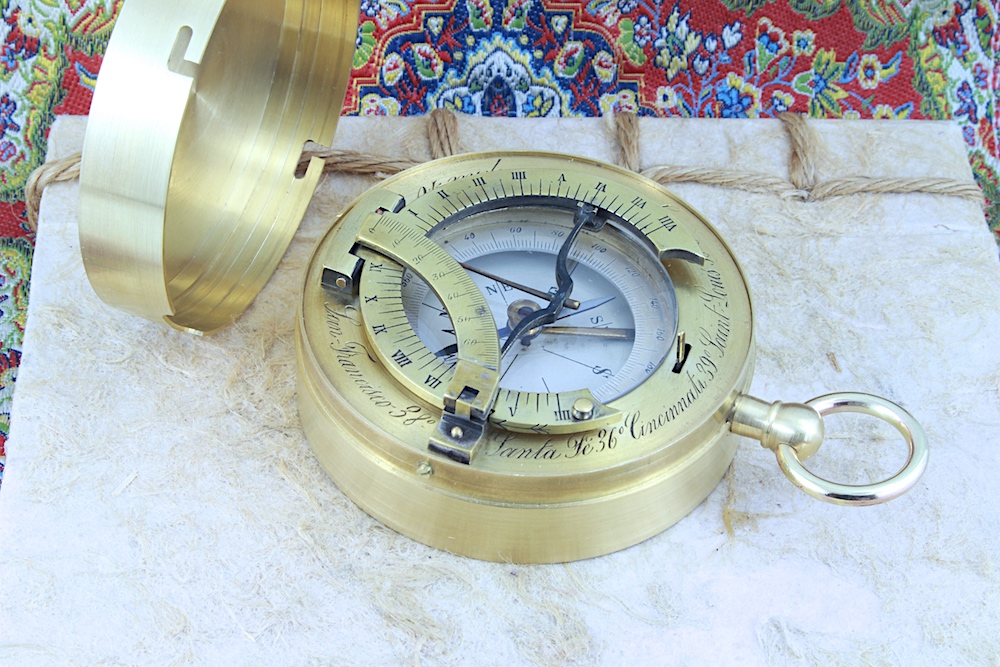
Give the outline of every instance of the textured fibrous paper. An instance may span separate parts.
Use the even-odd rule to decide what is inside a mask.
[[[853,510],[821,504],[796,491],[781,475],[770,452],[745,440],[728,475],[706,501],[673,528],[633,548],[569,565],[523,566],[478,562],[427,548],[380,525],[347,500],[322,472],[301,433],[295,406],[293,317],[305,265],[316,242],[341,208],[374,181],[351,175],[325,178],[300,232],[274,278],[245,317],[216,337],[196,338],[113,310],[98,300],[86,280],[78,251],[75,184],[53,185],[44,201],[33,274],[30,309],[0,504],[0,663],[69,664],[599,665],[806,664],[841,665],[996,664],[1000,659],[1000,506],[993,491],[1000,472],[1000,307],[1000,264],[981,212],[971,200],[925,194],[851,196],[809,203],[691,183],[672,188],[715,223],[742,262],[754,297],[758,348],[754,394],[770,400],[801,400],[836,389],[881,394],[909,408],[926,427],[931,446],[930,468],[917,489],[888,505]],[[971,180],[961,136],[953,125],[924,122],[817,122],[820,180],[844,176],[933,176]],[[664,164],[736,169],[787,178],[790,146],[779,121],[641,121],[643,167]],[[459,132],[466,150],[524,147],[615,159],[613,136],[602,121],[460,120]],[[811,466],[843,481],[865,482],[894,471],[905,456],[898,434],[870,419],[837,416],[828,421],[829,439]],[[371,153],[427,159],[423,119],[344,119],[337,145]],[[81,122],[63,117],[52,132],[53,158],[80,147]]]

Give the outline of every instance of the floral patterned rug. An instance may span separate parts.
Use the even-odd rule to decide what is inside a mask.
[[[825,118],[902,119],[954,119],[962,128],[973,172],[987,198],[986,222],[1000,240],[1000,38],[996,5],[989,0],[588,0],[362,0],[352,79],[342,113],[356,115],[417,115],[441,107],[483,116],[595,116],[623,110],[653,117],[765,118],[788,110]],[[0,482],[27,308],[33,239],[25,218],[24,187],[30,173],[45,160],[48,130],[57,114],[87,115],[106,43],[123,0],[0,0],[0,399]]]

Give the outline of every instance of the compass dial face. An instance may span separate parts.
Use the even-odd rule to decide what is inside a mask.
[[[546,324],[514,343],[502,358],[500,390],[546,394],[589,389],[596,400],[607,403],[633,390],[661,365],[669,352],[677,327],[676,299],[670,278],[651,250],[627,229],[606,223],[599,231],[583,231],[570,248],[567,265],[573,280],[572,299],[551,324]],[[464,266],[485,297],[501,341],[505,340],[519,320],[549,304],[544,295],[556,292],[555,257],[572,227],[573,212],[564,208],[529,204],[484,211],[438,227],[429,236]],[[444,361],[453,362],[457,353],[456,338],[445,302],[421,279],[409,270],[403,275],[403,306],[410,324],[428,349]]]

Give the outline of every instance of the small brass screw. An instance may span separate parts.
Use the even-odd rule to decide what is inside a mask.
[[[574,401],[572,415],[573,419],[577,421],[583,421],[591,419],[593,416],[595,408],[594,402],[586,398],[580,398]]]

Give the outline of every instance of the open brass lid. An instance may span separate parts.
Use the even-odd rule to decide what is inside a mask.
[[[82,160],[80,204],[80,242],[86,273],[96,292],[108,305],[194,333],[208,333],[227,326],[249,306],[272,274],[295,233],[322,172],[322,160],[314,159],[303,177],[295,177],[296,167],[305,141],[331,144],[349,77],[357,27],[358,0],[129,0],[122,8],[103,63],[91,111]]]

